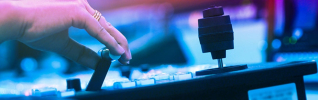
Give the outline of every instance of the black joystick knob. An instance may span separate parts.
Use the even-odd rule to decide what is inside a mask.
[[[221,6],[213,6],[210,8],[208,8],[203,11],[203,16],[204,18],[209,17],[220,16],[224,14],[223,7]]]
[[[81,91],[82,89],[81,88],[80,79],[76,78],[77,79],[69,79],[65,80],[67,81],[67,89],[74,89],[76,91]]]
[[[223,67],[222,57],[223,58],[227,57],[226,56],[226,50],[230,49],[234,49],[234,41],[233,31],[231,23],[230,18],[228,15],[224,15],[223,8],[220,6],[213,6],[209,8],[204,10],[203,13],[204,18],[198,20],[199,28],[199,38],[203,54],[210,51],[213,59],[218,59],[218,62],[219,68],[208,69],[199,71],[196,71],[196,76],[214,74],[224,73],[234,71],[245,69],[247,68],[247,65],[239,65]]]
[[[198,20],[199,27],[198,32],[199,30],[199,38],[203,54],[210,51],[213,59],[218,59],[219,67],[222,68],[223,66],[222,58],[226,58],[226,50],[230,49],[234,49],[234,45],[233,40],[234,40],[233,31],[229,15],[224,15],[223,8],[222,6],[213,6],[203,11],[203,16],[204,18]]]

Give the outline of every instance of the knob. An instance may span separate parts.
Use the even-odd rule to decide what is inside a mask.
[[[122,56],[118,55],[114,55],[109,52],[109,51],[110,50],[105,47],[103,48],[98,51],[98,55],[103,58],[105,58],[115,60],[117,60]]]
[[[208,17],[219,16],[224,14],[223,7],[221,6],[213,6],[210,8],[208,8],[203,11],[203,16],[204,18]]]
[[[223,68],[223,63],[222,58],[226,58],[226,50],[230,49],[234,49],[234,45],[233,41],[234,39],[232,26],[229,15],[224,15],[223,9],[222,6],[213,6],[203,11],[203,16],[204,18],[198,20],[199,27],[198,32],[199,30],[199,38],[201,46],[202,51],[203,53],[210,52],[212,56],[213,59],[218,59],[219,67],[219,68]]]

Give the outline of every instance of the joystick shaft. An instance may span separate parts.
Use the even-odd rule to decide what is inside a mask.
[[[218,59],[218,68],[223,68],[223,63],[222,58],[220,59]]]
[[[101,90],[102,85],[107,74],[109,68],[113,59],[114,58],[110,57],[110,53],[108,49],[104,48],[98,51],[100,52],[98,52],[99,56],[103,59],[101,59],[96,67],[94,72],[86,88],[86,91],[97,91]]]

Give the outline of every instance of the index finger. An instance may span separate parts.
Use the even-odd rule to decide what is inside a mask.
[[[87,12],[86,13],[79,16],[82,17],[78,19],[73,23],[78,24],[82,24],[84,25],[84,29],[93,37],[97,39],[97,40],[103,44],[109,49],[111,54],[116,55],[122,55],[125,51],[118,43],[115,39],[115,38],[110,35],[99,23],[94,17]],[[79,25],[72,25],[75,26],[81,26]]]
[[[128,43],[126,37],[114,27],[108,22],[106,20],[102,15],[99,21],[98,21],[102,27],[104,27],[108,33],[112,36],[113,36],[120,46],[124,48],[125,52],[123,55],[121,55],[120,59],[118,61],[123,64],[129,64],[129,62],[132,58],[130,50],[128,46]],[[85,6],[88,12],[92,15],[94,15],[95,11],[88,3],[86,0],[84,1],[86,1]]]
[[[121,46],[125,49],[125,53],[123,54],[119,60],[119,62],[121,62],[123,64],[129,64],[129,62],[132,58],[128,43],[127,38],[126,40],[125,36],[122,36],[124,35],[120,32],[108,22],[106,21],[104,17],[102,17],[99,22],[100,22],[102,26],[106,29],[106,31],[110,33],[110,35],[112,35],[119,44]]]

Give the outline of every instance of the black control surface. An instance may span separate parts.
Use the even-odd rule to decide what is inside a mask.
[[[199,99],[230,100],[234,100],[238,99],[243,100],[247,100],[248,96],[247,92],[252,89],[254,89],[283,84],[292,83],[296,83],[297,92],[297,96],[299,100],[305,100],[306,98],[304,85],[303,80],[303,75],[305,75],[317,73],[317,66],[315,61],[298,61],[300,62],[278,63],[269,63],[249,65],[247,69],[218,74],[209,75],[195,78],[193,79],[181,81],[159,84],[148,86],[125,89],[115,90],[104,90],[99,92],[89,93],[82,93],[70,98],[75,99],[128,99],[132,100],[147,99]]]

